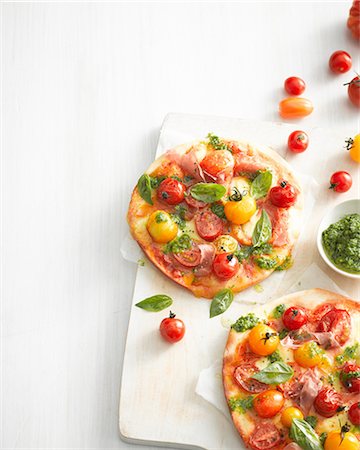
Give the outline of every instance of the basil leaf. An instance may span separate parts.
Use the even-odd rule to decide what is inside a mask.
[[[272,180],[272,174],[270,171],[267,171],[259,173],[253,181],[250,188],[250,194],[253,198],[258,199],[264,197],[267,193],[271,186]]]
[[[263,383],[268,384],[279,384],[283,383],[287,381],[292,377],[294,373],[292,368],[288,365],[286,363],[277,361],[272,363],[259,372],[253,375],[251,378],[255,379]]]
[[[271,363],[278,362],[276,361],[281,362],[283,361],[281,356],[278,350],[277,350],[271,354],[267,356],[268,361]]]
[[[169,296],[161,294],[157,295],[155,295],[145,299],[135,305],[136,306],[147,311],[154,312],[158,312],[163,310],[167,308],[172,305],[173,301],[172,300]]]
[[[194,199],[208,203],[212,203],[219,200],[223,197],[226,192],[226,188],[224,186],[214,183],[198,183],[193,186],[190,190],[190,194]]]
[[[272,227],[270,219],[266,211],[263,208],[260,219],[257,221],[252,237],[252,242],[254,247],[258,247],[264,244],[271,238],[272,232]]]
[[[138,190],[140,195],[145,201],[151,205],[153,205],[153,202],[151,196],[152,192],[151,185],[151,179],[149,175],[145,174],[143,174],[139,179],[137,185]]]
[[[319,437],[312,427],[305,420],[299,419],[293,419],[292,424],[290,430],[290,438],[300,446],[304,450],[322,450],[323,448],[320,441]]]
[[[316,416],[308,416],[304,419],[314,430],[317,424],[318,420]]]
[[[224,312],[228,309],[233,301],[234,297],[233,292],[229,289],[223,289],[218,292],[214,297],[211,303],[210,310],[210,318],[212,318],[223,313]]]
[[[273,318],[279,319],[278,318],[282,317],[282,316],[285,311],[285,306],[284,304],[280,304],[274,308],[271,314]]]
[[[210,208],[212,212],[220,218],[222,219],[226,219],[226,217],[224,211],[224,207],[223,205],[218,203],[213,203]]]

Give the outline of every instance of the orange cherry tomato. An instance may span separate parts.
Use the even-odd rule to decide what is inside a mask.
[[[279,104],[279,113],[281,117],[286,118],[298,118],[307,116],[312,113],[313,109],[314,109],[311,101],[307,99],[300,97],[289,97],[282,100]]]
[[[260,417],[265,418],[269,418],[275,416],[282,408],[284,404],[284,398],[281,392],[274,390],[269,390],[259,394],[255,397],[253,405],[256,412]]]

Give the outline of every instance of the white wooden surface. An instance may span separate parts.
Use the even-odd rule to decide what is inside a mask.
[[[78,448],[134,448],[118,439],[118,403],[121,368],[136,268],[121,260],[119,251],[126,224],[124,218],[130,193],[134,183],[153,158],[160,124],[168,111],[212,114],[277,121],[277,104],[282,95],[282,80],[293,74],[303,76],[308,83],[307,95],[315,102],[315,113],[304,121],[304,126],[344,126],[358,128],[358,115],[348,102],[342,84],[349,76],[334,77],[327,71],[327,60],[332,51],[343,48],[353,55],[359,71],[359,50],[346,34],[345,23],[350,2],[216,3],[1,3],[2,25],[2,206],[3,253],[1,388],[1,421],[0,440],[2,448]]]

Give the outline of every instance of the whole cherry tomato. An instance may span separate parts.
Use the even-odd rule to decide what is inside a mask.
[[[297,330],[307,323],[308,320],[306,312],[302,307],[298,307],[292,306],[287,309],[284,313],[282,317],[282,320],[285,327],[289,330]]]
[[[298,130],[292,132],[289,136],[288,141],[288,147],[292,152],[297,153],[301,153],[305,151],[308,147],[309,143],[309,139],[307,134],[305,132]]]
[[[356,76],[351,82],[344,84],[349,86],[348,87],[348,95],[350,100],[356,107],[360,107],[360,77]]]
[[[349,152],[350,156],[352,160],[358,163],[360,163],[360,134],[358,134],[353,138],[354,139],[350,138],[344,142],[346,142],[346,148]]]
[[[340,379],[345,388],[350,392],[356,393],[360,393],[360,366],[356,364],[351,362],[347,362],[343,368],[340,374]]]
[[[351,32],[354,39],[360,40],[360,0],[353,0],[353,4],[349,12],[349,17],[347,22],[347,26]]]
[[[354,425],[359,426],[360,424],[360,402],[355,402],[357,403],[352,404],[350,408],[349,407],[348,415],[349,419]]]
[[[272,354],[277,348],[279,344],[280,340],[277,332],[272,328],[266,324],[260,323],[253,328],[250,332],[248,338],[249,347],[252,352],[258,355],[265,356]]]
[[[294,96],[301,95],[305,90],[306,85],[305,83],[301,78],[292,76],[286,79],[284,83],[284,88],[286,92],[290,95],[296,95]]]
[[[254,409],[259,416],[263,418],[269,418],[275,416],[282,408],[285,400],[281,392],[276,390],[272,389],[259,394],[255,398],[253,403]]]
[[[184,200],[184,196],[186,188],[183,183],[173,178],[167,178],[161,182],[157,190],[157,196],[159,200],[170,205],[174,205],[178,204]]]
[[[307,116],[312,113],[313,109],[314,109],[311,101],[307,99],[299,97],[289,97],[282,100],[279,104],[279,113],[281,117],[290,119],[303,117]]]
[[[168,318],[163,319],[160,325],[160,332],[163,338],[169,342],[174,343],[180,341],[183,337],[185,333],[185,326],[183,321],[177,318],[174,313],[170,312],[170,314]]]
[[[351,57],[347,52],[339,50],[339,51],[334,52],[331,56],[329,60],[329,66],[331,71],[338,74],[347,72],[351,69],[352,65],[352,61]]]
[[[344,424],[339,431],[332,431],[328,433],[324,443],[324,450],[359,450],[359,442],[357,438],[353,433],[349,432],[350,428],[349,424]]]
[[[324,387],[326,388],[321,389],[314,401],[314,407],[317,412],[324,417],[328,418],[334,416],[341,405],[341,397],[333,388],[329,387]]]
[[[213,262],[213,268],[214,272],[219,279],[226,280],[232,278],[238,271],[240,266],[237,258],[232,254],[224,253],[220,253],[222,254],[217,254]]]
[[[338,171],[333,174],[330,179],[330,185],[329,189],[333,189],[335,192],[342,193],[346,192],[351,188],[352,184],[352,178],[351,176],[348,172],[344,171]]]
[[[293,186],[286,181],[282,180],[278,186],[274,186],[270,191],[269,196],[271,201],[273,205],[284,208],[288,208],[295,204],[297,198],[297,194]]]

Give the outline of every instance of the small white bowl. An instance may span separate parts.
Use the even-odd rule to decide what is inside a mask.
[[[322,232],[328,228],[332,224],[338,221],[347,214],[360,213],[360,199],[352,199],[341,203],[337,205],[332,209],[326,213],[320,223],[317,235],[317,244],[318,250],[321,256],[328,266],[337,272],[350,278],[360,279],[360,274],[350,273],[340,269],[333,264],[326,254],[323,247],[322,240]]]

